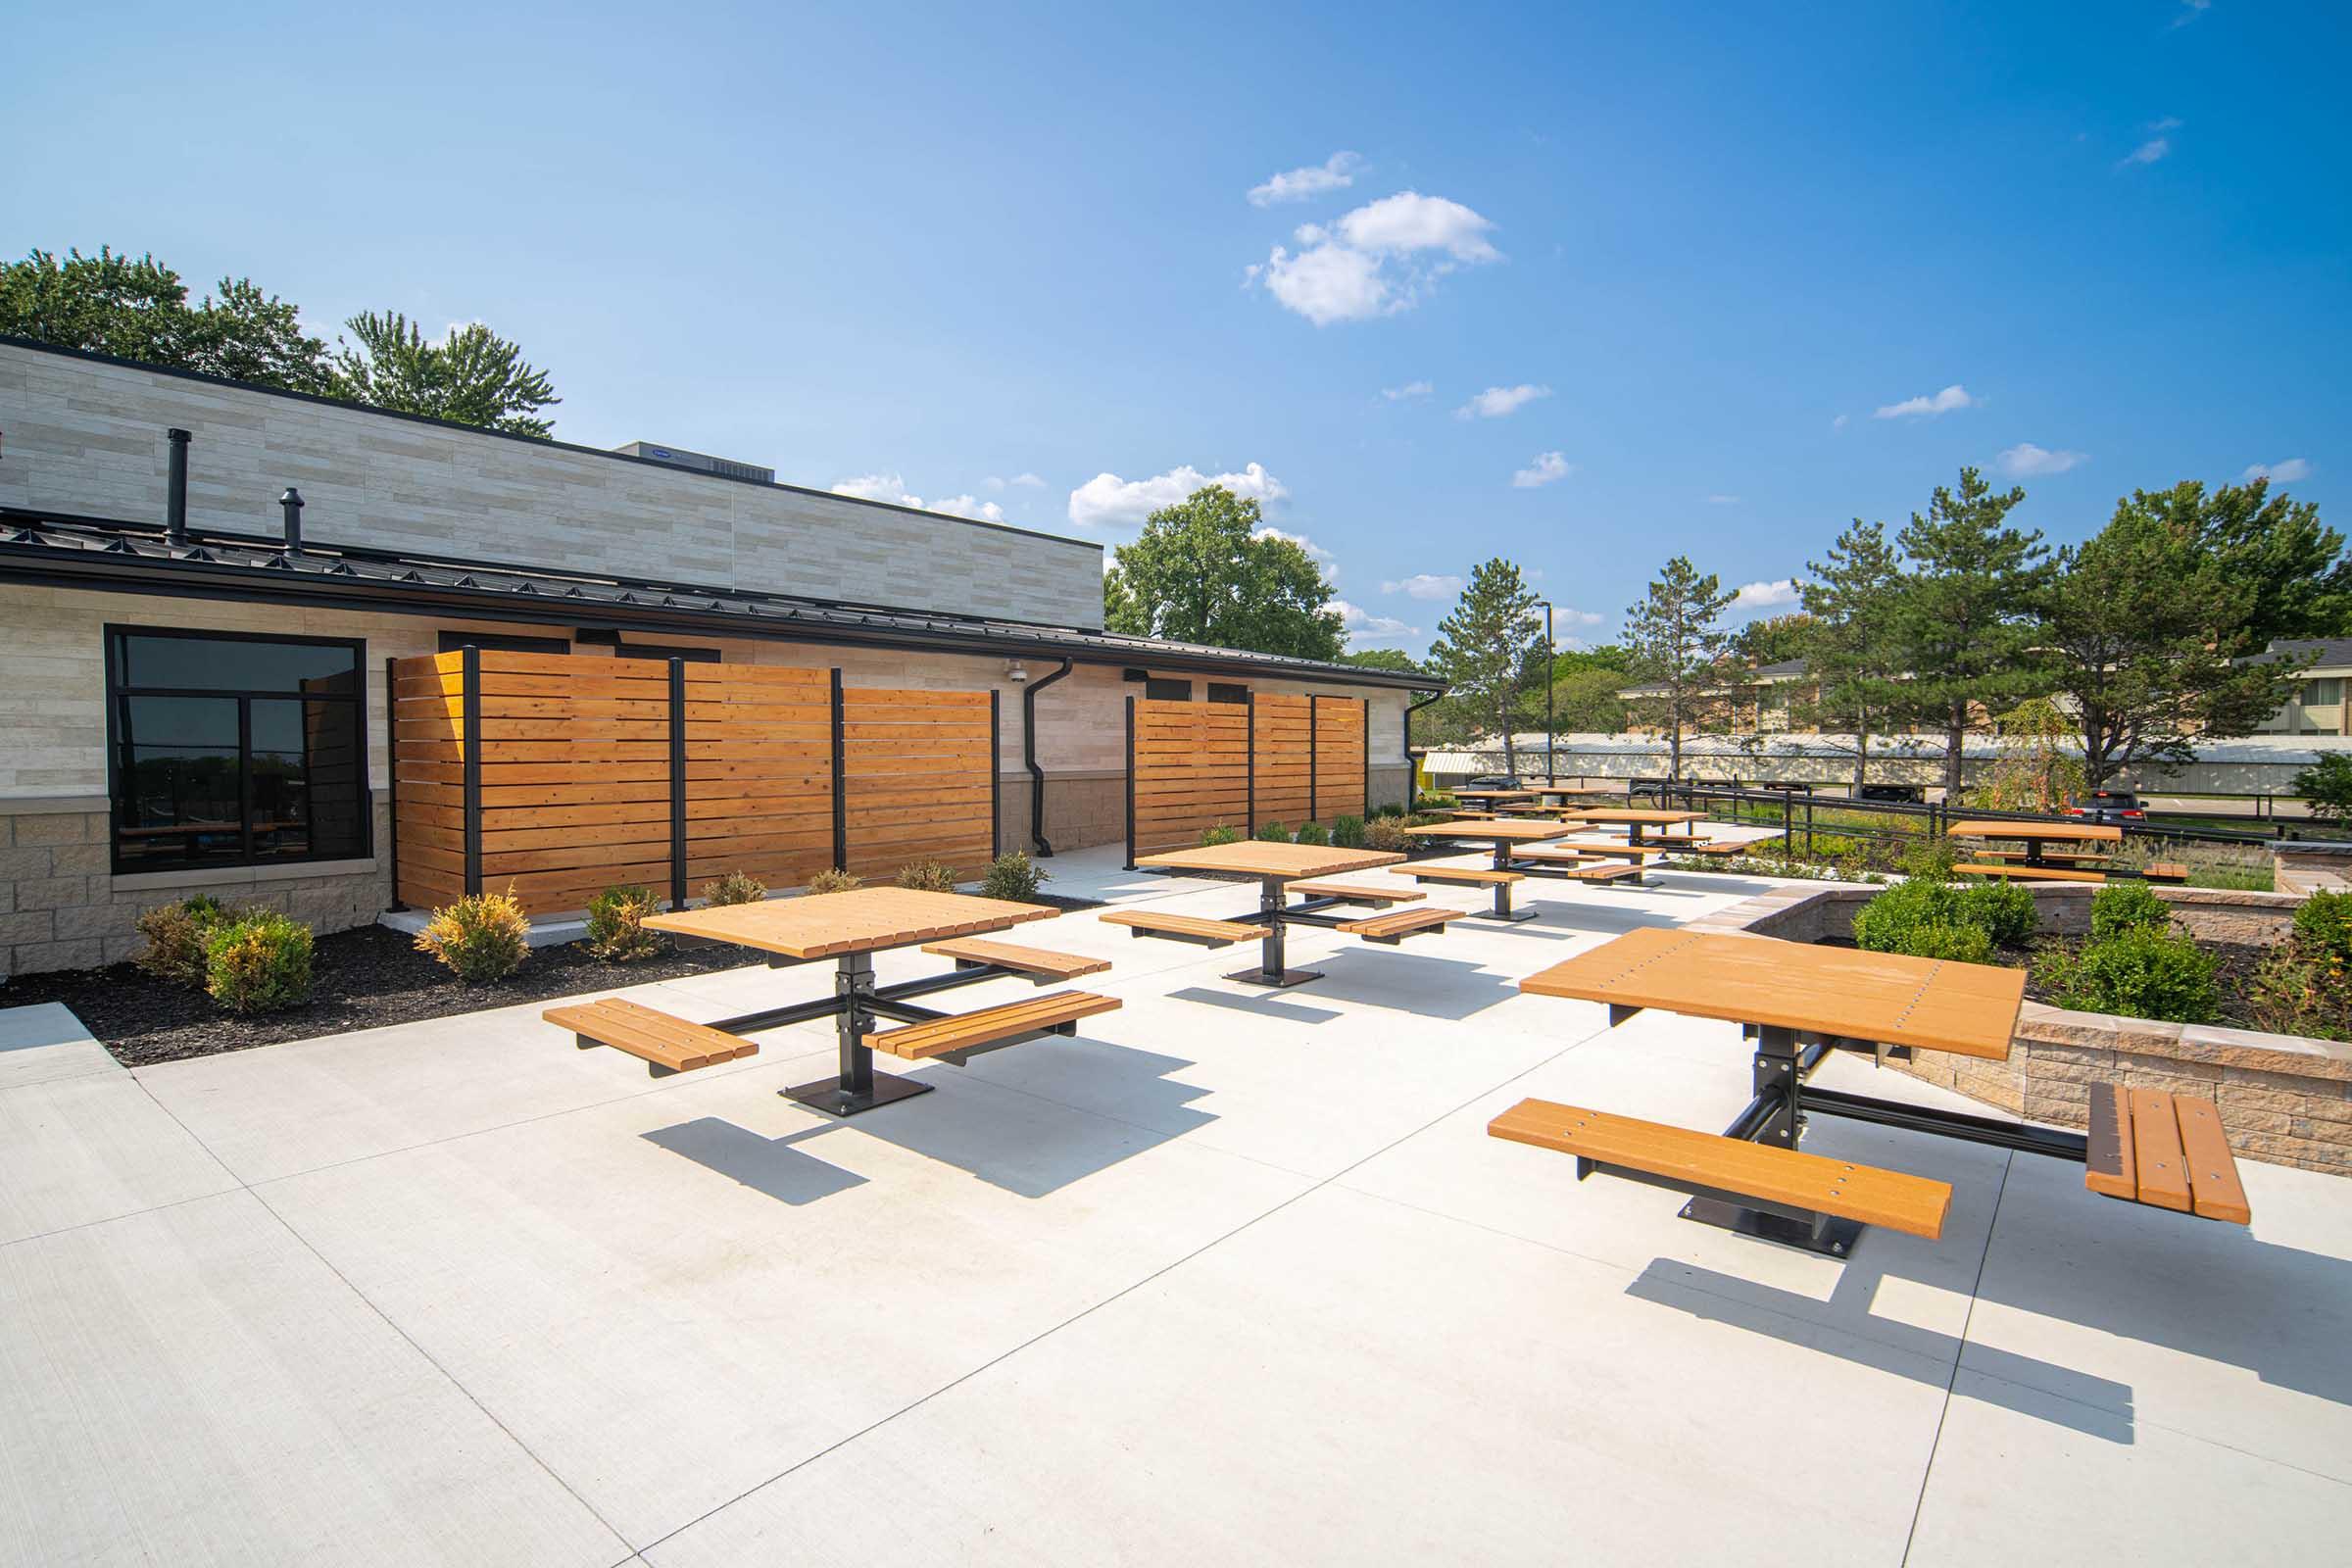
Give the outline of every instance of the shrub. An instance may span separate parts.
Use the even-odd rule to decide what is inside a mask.
[[[955,893],[958,881],[954,868],[937,860],[927,859],[910,863],[900,868],[895,879],[897,886],[907,889],[940,893]]]
[[[768,892],[765,884],[744,872],[735,869],[706,883],[704,890],[706,904],[714,907],[761,902]]]
[[[1291,832],[1285,824],[1277,821],[1270,821],[1260,825],[1253,836],[1254,840],[1262,842],[1288,843],[1292,841]]]
[[[528,958],[530,922],[511,884],[508,892],[468,895],[435,910],[413,943],[417,951],[427,953],[468,984],[495,981],[514,972]]]
[[[2095,940],[2117,935],[2127,930],[2145,927],[2162,932],[2170,925],[2170,908],[2145,882],[2113,882],[2102,887],[2092,898],[2090,916],[2090,933]]]
[[[1897,858],[1896,868],[1908,878],[1944,883],[1951,881],[1959,853],[1958,848],[1947,837],[1929,837],[1905,848]]]
[[[2115,1013],[2155,1020],[2194,1023],[2212,1022],[2218,1011],[2217,958],[2201,950],[2192,939],[2138,925],[2088,943],[2073,955],[2056,954],[2044,963],[2043,980],[2060,1006],[2074,1010]]]
[[[1400,803],[1389,802],[1372,808],[1367,814],[1369,819],[1376,819],[1406,814],[1406,808]]]
[[[1449,809],[1458,807],[1458,799],[1448,791],[1429,789],[1420,791],[1415,800],[1415,808],[1422,810]]]
[[[2321,820],[2352,825],[2352,755],[2338,752],[2322,756],[2315,764],[2298,772],[2290,781],[2290,790],[2304,799],[2313,816]]]
[[[1950,923],[1931,921],[1911,928],[1905,952],[1914,956],[1973,963],[1986,963],[1992,958],[1993,940],[1984,927],[1973,923]]]
[[[833,894],[855,889],[862,886],[862,878],[840,868],[828,868],[811,876],[806,886],[805,893],[811,896]]]
[[[2276,949],[2260,963],[2251,980],[2248,993],[2256,1023],[2266,1031],[2333,1040],[2352,1040],[2352,959],[2340,955],[2318,953],[2299,941]]]
[[[2038,909],[2033,895],[2027,888],[2003,884],[1985,884],[1961,889],[1961,909],[1968,922],[1984,929],[1993,945],[2016,947],[2025,945],[2038,928]]]
[[[1240,842],[1244,836],[1240,828],[1225,824],[1218,824],[1202,830],[1199,843],[1199,847],[1205,848]]]
[[[1364,846],[1369,849],[1386,853],[1401,853],[1409,849],[1413,842],[1406,834],[1404,819],[1399,816],[1381,816],[1367,824],[1364,831]]]
[[[1018,903],[1036,900],[1042,886],[1051,876],[1025,853],[1017,850],[998,857],[993,860],[982,878],[980,891],[983,897]]]
[[[206,944],[206,989],[215,1001],[236,1013],[275,1011],[308,1001],[313,981],[314,935],[310,927],[275,910],[253,910],[213,926]]]
[[[1358,849],[1364,847],[1366,826],[1362,818],[1348,813],[1335,818],[1331,825],[1330,841],[1336,848]]]
[[[133,959],[139,968],[168,982],[192,987],[207,985],[207,943],[212,931],[229,916],[223,906],[208,895],[197,895],[179,902],[149,908],[138,915],[135,928],[147,941],[147,948]]]
[[[1875,896],[1855,913],[1851,932],[1858,946],[1868,951],[1912,954],[1917,933],[1928,926],[1964,924],[1960,890],[1943,883],[1915,876]]]
[[[589,902],[586,923],[586,944],[592,955],[611,961],[627,962],[650,956],[662,950],[662,934],[645,929],[643,921],[660,910],[656,897],[643,886],[623,885],[604,889]]]
[[[2309,896],[2297,909],[2293,923],[2293,941],[2313,958],[2332,957],[2341,964],[2352,967],[2352,892],[2319,892]]]
[[[1296,836],[1296,842],[1301,845],[1328,847],[1332,841],[1331,831],[1322,824],[1310,821],[1301,825]]]

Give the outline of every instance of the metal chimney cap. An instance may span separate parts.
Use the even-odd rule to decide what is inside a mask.
[[[192,441],[192,432],[182,428],[172,427],[166,430],[168,440],[177,443],[186,443]]]
[[[295,487],[289,486],[278,499],[280,505],[303,505],[303,498]]]

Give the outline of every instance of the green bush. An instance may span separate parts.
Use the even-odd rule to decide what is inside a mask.
[[[2304,799],[2313,816],[2321,820],[2352,825],[2352,754],[2336,752],[2322,756],[2314,765],[2299,772],[2290,780],[2290,789]]]
[[[313,985],[314,935],[310,927],[274,910],[254,910],[213,927],[206,943],[206,989],[216,1002],[237,1013],[275,1011],[307,1002]]]
[[[2352,892],[2319,892],[2313,894],[2298,907],[2293,921],[2294,941],[2311,956],[2318,958],[2332,957],[2342,964],[2352,967]]]
[[[197,895],[182,901],[150,908],[139,913],[134,926],[148,945],[133,960],[142,970],[170,982],[194,988],[207,984],[207,943],[212,932],[228,918],[228,911],[220,902],[207,895]]]
[[[1051,876],[1025,853],[1017,850],[998,857],[990,864],[982,879],[980,890],[982,896],[1003,901],[1025,903],[1036,899],[1042,886]]]
[[[1914,876],[1876,895],[1855,913],[1851,932],[1858,946],[1867,951],[1911,954],[1918,932],[1929,926],[1965,924],[1959,890],[1947,884]]]
[[[2045,958],[2041,978],[2060,1006],[2074,1010],[2114,1013],[2154,1020],[2193,1023],[2212,1022],[2218,1013],[2217,957],[2202,951],[2192,939],[2138,925],[2089,942],[2072,956],[2059,952]]]
[[[1282,843],[1292,842],[1291,830],[1283,823],[1276,821],[1270,821],[1260,825],[1253,836],[1255,841]]]
[[[1332,841],[1331,831],[1322,824],[1310,821],[1301,825],[1296,836],[1296,842],[1301,845],[1328,847]]]
[[[1405,820],[1398,815],[1379,816],[1367,824],[1364,830],[1364,848],[1386,853],[1402,853],[1409,849],[1413,842],[1405,833]]]
[[[518,969],[529,956],[529,920],[511,884],[508,892],[468,895],[435,910],[413,944],[417,951],[427,953],[468,984],[484,983],[504,978]]]
[[[1912,928],[1905,951],[1912,956],[1981,964],[1990,962],[1993,956],[1992,939],[1984,928],[1973,923],[1949,923],[1931,921]]]
[[[958,880],[953,867],[934,859],[925,859],[901,867],[895,878],[898,888],[942,893],[955,893]]]
[[[1240,828],[1225,824],[1218,824],[1202,830],[1198,847],[1206,848],[1239,842],[1245,837]]]
[[[839,868],[829,868],[813,874],[806,885],[805,893],[811,896],[833,894],[853,890],[862,886],[863,878]]]
[[[1442,790],[1423,790],[1415,797],[1415,810],[1452,809],[1458,806],[1458,798],[1449,792]]]
[[[1959,848],[1947,838],[1939,836],[1925,839],[1904,849],[1896,858],[1896,868],[1907,877],[1920,880],[1946,883],[1952,880],[1954,867],[1959,859]]]
[[[1330,840],[1335,847],[1352,849],[1362,848],[1365,841],[1365,821],[1360,817],[1348,813],[1336,817],[1331,825]]]
[[[2021,888],[1991,885],[1960,887],[1918,873],[1873,897],[1855,915],[1852,931],[1857,945],[1867,950],[1985,962],[1996,946],[2022,946],[2038,927],[2037,911],[2031,893]],[[1959,927],[1980,933],[1983,945],[1948,934]],[[1984,956],[1966,956],[1961,948]]]
[[[767,891],[766,884],[737,869],[706,883],[704,890],[706,904],[714,907],[755,903],[764,900]]]
[[[2093,939],[2105,939],[2131,929],[2145,927],[2162,932],[2170,925],[2170,907],[2144,881],[2111,882],[2100,888],[2091,901],[2090,931]]]
[[[2038,929],[2038,909],[2033,895],[2027,888],[2004,884],[1984,884],[1961,889],[1961,910],[1968,923],[1982,927],[1994,945],[2016,947],[2024,946]]]
[[[642,921],[658,912],[660,905],[651,891],[641,886],[623,885],[604,889],[589,902],[586,922],[586,944],[592,955],[611,961],[625,962],[648,957],[662,950],[662,934],[645,928]]]
[[[1391,802],[1374,807],[1367,813],[1368,819],[1377,819],[1405,814],[1406,808],[1402,804]]]
[[[2248,988],[2256,1024],[2270,1032],[2352,1042],[2352,957],[2318,952],[2299,940],[2276,948],[2260,963]]]

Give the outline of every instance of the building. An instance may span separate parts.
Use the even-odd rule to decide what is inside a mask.
[[[2352,736],[2352,707],[2346,704],[2347,689],[2352,687],[2352,638],[2306,640],[2282,640],[2272,643],[2268,656],[2311,662],[2301,672],[2298,685],[2286,704],[2256,731],[2266,735],[2324,736]]]
[[[1421,677],[1114,635],[1102,628],[1101,545],[764,481],[754,468],[673,448],[612,452],[504,434],[0,338],[0,617],[12,671],[0,707],[0,961],[10,973],[109,962],[134,952],[137,909],[197,891],[278,906],[327,931],[370,921],[391,903],[386,661],[464,647],[840,669],[846,682],[997,694],[998,846],[1071,849],[1122,838],[1128,757],[1121,711],[1130,693],[1205,703],[1305,693],[1363,700],[1364,798],[1402,803],[1409,788],[1402,714]]]

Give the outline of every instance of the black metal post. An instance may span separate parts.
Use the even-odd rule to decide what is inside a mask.
[[[844,701],[841,670],[837,667],[830,670],[830,721],[833,862],[836,869],[846,870],[848,855],[846,806],[844,739]]]
[[[845,1117],[930,1091],[932,1084],[874,1071],[872,1051],[863,1040],[875,1021],[875,985],[871,953],[842,955],[838,962],[835,985],[838,1076],[779,1091],[785,1097],[835,1117]]]
[[[1544,612],[1544,628],[1547,658],[1544,677],[1546,695],[1546,784],[1556,784],[1556,726],[1554,703],[1556,661],[1556,643],[1554,635],[1555,608],[1547,601],[1538,601]]]
[[[1001,691],[992,686],[990,693],[990,757],[991,823],[990,854],[992,860],[1002,852],[1001,821],[1002,769],[1001,764]]]
[[[481,802],[481,723],[480,648],[468,643],[461,653],[462,694],[463,795],[464,893],[476,896],[482,891]]]
[[[166,533],[167,543],[172,546],[184,546],[187,541],[186,518],[186,500],[188,466],[188,447],[193,435],[187,429],[172,428],[166,431],[169,445]]]
[[[1125,700],[1126,763],[1124,800],[1125,833],[1125,869],[1136,869],[1136,829],[1135,814],[1137,755],[1135,698],[1130,695]]]
[[[1246,738],[1245,754],[1246,775],[1246,820],[1242,826],[1245,836],[1253,835],[1257,824],[1257,818],[1254,796],[1255,732],[1254,727],[1254,687],[1246,694]]]
[[[673,656],[667,661],[669,704],[668,750],[670,839],[670,906],[673,911],[685,908],[687,898],[687,782],[685,660]]]
[[[1281,878],[1262,877],[1258,914],[1250,922],[1264,925],[1258,965],[1223,976],[1230,981],[1278,989],[1299,985],[1323,977],[1320,971],[1291,970],[1287,967],[1286,945],[1287,914],[1285,886]]]
[[[1309,694],[1309,808],[1307,815],[1309,821],[1320,821],[1319,797],[1319,695]]]
[[[400,896],[399,856],[398,836],[399,831],[397,747],[397,694],[395,678],[395,659],[386,657],[384,687],[387,717],[385,746],[387,788],[387,854],[391,899],[387,908],[393,911],[405,910],[407,906]]]
[[[1362,784],[1358,815],[1368,819],[1371,813],[1372,804],[1370,796],[1369,699],[1358,699],[1361,711],[1361,762]]]

